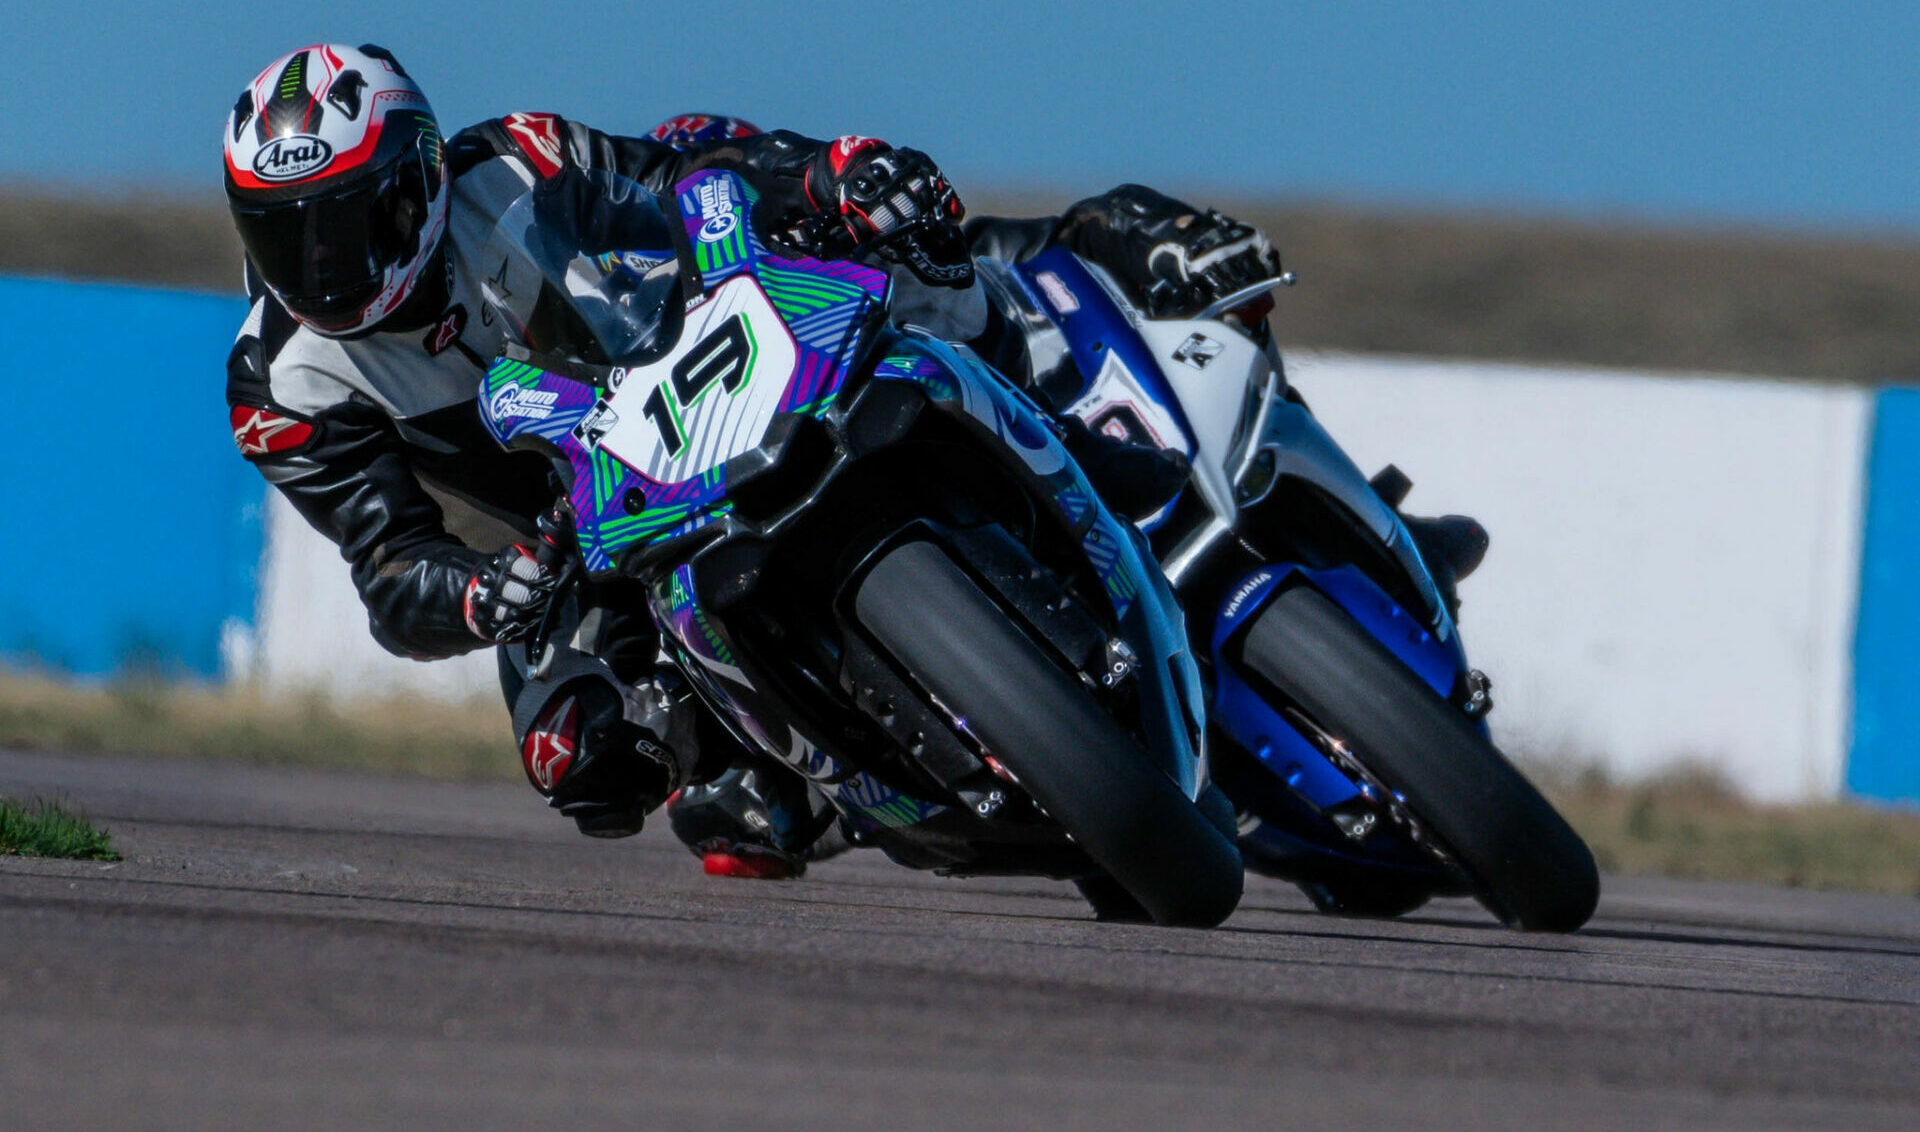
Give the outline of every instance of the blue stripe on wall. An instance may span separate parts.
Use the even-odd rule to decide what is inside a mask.
[[[0,601],[0,657],[91,675],[147,663],[208,676],[220,675],[222,625],[253,623],[261,545],[262,480],[238,455],[231,440],[222,391],[225,359],[246,309],[241,299],[0,277],[0,358],[9,359],[8,411],[0,416],[0,512],[7,520],[7,594]]]
[[[1847,790],[1864,798],[1920,803],[1920,389],[1886,389],[1877,395],[1869,462],[1861,586],[1855,641],[1853,741],[1846,774]]]

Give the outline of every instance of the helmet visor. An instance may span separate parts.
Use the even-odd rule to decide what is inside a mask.
[[[351,326],[384,288],[388,270],[411,260],[418,250],[419,236],[429,214],[432,191],[418,146],[380,176],[323,195],[268,204],[230,200],[237,229],[260,276],[296,316],[324,329]]]

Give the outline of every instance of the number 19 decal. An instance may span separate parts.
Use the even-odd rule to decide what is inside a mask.
[[[609,396],[614,421],[600,442],[600,447],[654,481],[667,484],[691,481],[760,444],[800,364],[799,347],[778,313],[752,276],[741,275],[723,284],[687,313],[687,321],[677,344],[657,361],[628,370]]]
[[[642,414],[654,424],[669,458],[677,456],[686,447],[687,436],[681,413],[695,405],[717,382],[731,395],[738,392],[750,374],[755,345],[744,316],[734,314],[672,366],[669,379],[657,385],[642,406]]]

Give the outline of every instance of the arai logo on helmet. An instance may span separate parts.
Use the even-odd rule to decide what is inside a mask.
[[[269,181],[286,181],[300,178],[323,168],[332,160],[333,152],[331,145],[323,139],[312,135],[295,135],[274,139],[261,149],[252,162],[253,171],[262,179]]]

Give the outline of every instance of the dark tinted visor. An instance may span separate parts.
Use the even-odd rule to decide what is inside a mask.
[[[316,296],[284,296],[282,302],[293,315],[321,331],[344,332],[361,325],[368,309],[384,288],[385,280],[379,276],[342,291]]]
[[[263,205],[230,201],[238,230],[257,271],[294,313],[321,327],[350,326],[383,287],[386,270],[413,258],[427,213],[431,191],[417,146],[383,175],[322,196]]]

